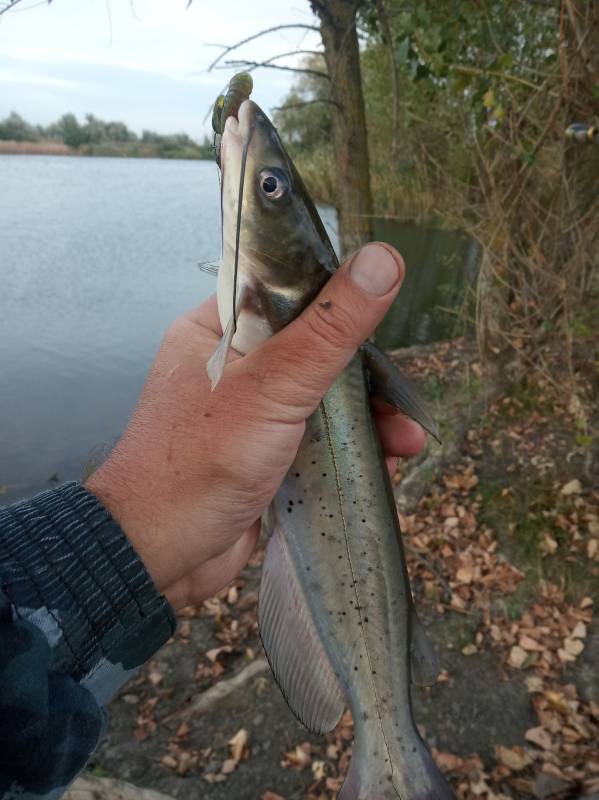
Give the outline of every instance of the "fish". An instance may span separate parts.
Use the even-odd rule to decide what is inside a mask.
[[[348,707],[354,720],[354,745],[349,770],[338,797],[342,800],[448,800],[455,797],[433,760],[413,720],[410,683],[433,684],[437,671],[434,655],[414,608],[393,493],[371,406],[372,393],[415,419],[434,435],[439,436],[433,419],[387,356],[371,342],[365,342],[310,417],[295,460],[262,521],[269,535],[262,572],[258,608],[259,628],[263,646],[275,678],[292,712],[311,732],[323,734],[333,730]],[[217,300],[224,335],[206,368],[214,388],[226,375],[226,356],[231,347],[245,355],[297,317],[340,266],[321,219],[273,124],[250,96],[252,86],[246,80],[235,84],[235,102],[217,101],[214,132],[220,137],[221,194],[223,251],[218,275]]]

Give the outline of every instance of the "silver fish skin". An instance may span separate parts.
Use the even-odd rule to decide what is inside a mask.
[[[357,354],[308,421],[296,459],[265,518],[270,533],[260,587],[259,624],[266,655],[291,710],[311,731],[323,733],[333,729],[348,706],[355,722],[355,742],[349,773],[340,793],[341,800],[448,800],[454,797],[417,732],[410,704],[411,662],[426,662],[421,636],[413,609],[396,508],[370,404],[370,388],[427,426],[427,418],[382,353],[364,351]],[[221,143],[223,231],[223,255],[218,284],[218,305],[224,335],[208,369],[214,387],[226,373],[226,354],[230,346],[245,354],[297,317],[339,266],[317,211],[270,121],[256,104],[247,99],[239,105],[238,116],[226,118]]]
[[[271,537],[264,569],[259,609],[260,628],[265,647],[288,702],[312,730],[328,729],[347,703],[354,719],[355,739],[350,771],[339,796],[343,800],[449,800],[453,795],[419,736],[413,717],[410,698],[412,625],[415,618],[393,494],[373,418],[362,357],[358,353],[310,418],[296,459],[273,504],[268,521]],[[340,691],[337,699],[327,707],[327,693],[336,681]],[[308,616],[313,626],[298,625],[298,616]],[[282,638],[295,636],[295,646],[283,645]],[[308,667],[298,673],[297,662],[308,660]],[[269,585],[282,583],[285,591],[272,591]]]

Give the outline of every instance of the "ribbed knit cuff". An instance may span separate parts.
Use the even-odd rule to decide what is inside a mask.
[[[157,591],[146,569],[118,524],[96,498],[80,484],[71,482],[0,510],[0,586],[15,608],[17,614],[42,628],[53,649],[53,669],[68,670],[77,680],[89,674],[105,659],[127,671],[142,664],[171,636],[176,627],[176,619],[170,605]]]

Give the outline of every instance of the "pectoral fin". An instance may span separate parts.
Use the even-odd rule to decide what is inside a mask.
[[[235,314],[232,313],[230,318],[225,328],[224,332],[216,349],[206,364],[207,374],[211,381],[211,388],[214,390],[221,378],[226,364],[228,353],[232,343],[236,330],[236,323],[246,295],[247,288],[243,285],[237,295]]]
[[[232,314],[226,327],[223,335],[215,351],[208,361],[206,365],[207,374],[211,381],[211,387],[213,391],[222,377],[228,354],[232,342],[235,331],[235,322],[234,317]]]
[[[297,578],[281,526],[275,522],[274,529],[267,547],[260,588],[258,614],[259,629],[265,651],[276,680],[292,712],[313,733],[326,733],[336,726],[345,708],[344,696],[322,645],[307,605],[305,594]]]
[[[412,682],[418,686],[430,686],[436,683],[437,678],[439,671],[437,659],[433,648],[422,624],[415,611],[416,610],[412,610],[411,641],[411,666]]]
[[[372,343],[367,341],[361,348],[369,375],[371,391],[390,405],[396,408],[417,422],[440,443],[440,437],[438,427],[434,419],[428,410],[425,404],[409,381],[397,368],[388,356]]]

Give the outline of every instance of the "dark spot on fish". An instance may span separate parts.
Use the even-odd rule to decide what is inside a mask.
[[[311,461],[312,465],[315,465],[316,463],[316,461],[314,460]]]
[[[365,622],[367,623],[369,620],[368,616],[367,618],[366,616],[364,619],[364,623]]]
[[[354,671],[358,671],[358,666],[354,666]]]
[[[204,417],[209,418],[212,416],[211,412],[205,412],[204,415]]]
[[[358,503],[356,502],[358,501],[354,500],[351,502],[355,505]]]
[[[298,472],[296,472],[295,474],[296,475],[294,476],[299,478],[300,477],[300,473]]]
[[[326,533],[325,532],[321,532],[321,536],[324,537],[326,537]]]
[[[417,752],[417,749],[414,745],[412,748],[412,752],[415,753]]]
[[[362,523],[366,523],[366,519],[364,518],[362,518]]]
[[[311,567],[310,569],[310,566],[306,566],[306,570],[309,571],[310,571]]]
[[[372,674],[375,675],[377,674],[375,669],[374,671],[373,669]]]
[[[288,503],[291,506],[293,506],[294,502],[293,500],[289,500]]]
[[[340,555],[339,554],[338,559],[342,559],[342,557],[344,556]]]
[[[290,507],[287,508],[288,513],[292,513],[292,508]]]
[[[298,502],[298,504],[303,504],[303,499],[299,499]]]
[[[361,718],[363,721],[367,721],[369,718],[367,712],[362,712]]]
[[[332,514],[333,513],[329,514],[329,518],[333,518],[335,516]]]
[[[325,471],[323,474],[322,472],[322,477],[326,477],[327,475],[327,474]]]

